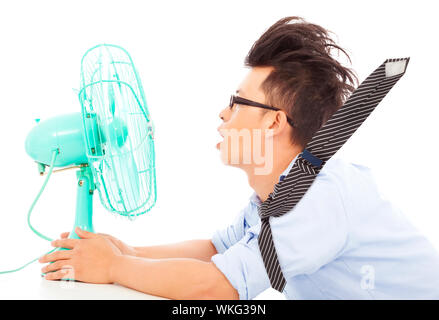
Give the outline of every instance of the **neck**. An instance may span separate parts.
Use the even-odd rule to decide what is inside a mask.
[[[279,181],[279,177],[282,173],[288,166],[294,158],[301,152],[302,152],[302,148],[296,146],[292,147],[290,146],[287,148],[281,147],[273,149],[273,163],[272,170],[267,174],[262,175],[260,174],[255,174],[255,167],[249,168],[246,171],[248,178],[249,184],[256,193],[263,203],[268,197],[270,193],[274,191],[274,187]]]

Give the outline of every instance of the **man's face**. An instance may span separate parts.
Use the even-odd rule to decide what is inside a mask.
[[[263,120],[264,109],[250,106],[235,104],[232,109],[227,106],[221,111],[219,115],[223,122],[218,128],[218,130],[224,139],[216,145],[221,153],[221,158],[224,163],[242,168],[246,166],[254,167],[256,165],[260,165],[266,162],[266,153],[272,150],[265,150],[267,145],[266,132],[267,127]],[[264,92],[260,89],[261,85],[274,68],[271,67],[253,67],[248,73],[240,85],[236,94],[241,97],[264,104],[266,103],[266,98]]]

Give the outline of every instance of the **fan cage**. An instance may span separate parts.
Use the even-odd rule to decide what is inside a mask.
[[[89,49],[84,55],[81,62],[81,84],[79,94],[79,99],[81,104],[87,156],[103,206],[108,210],[119,215],[132,219],[147,212],[155,205],[156,199],[155,155],[154,142],[154,127],[151,120],[140,78],[130,56],[126,50],[116,45],[102,44]]]

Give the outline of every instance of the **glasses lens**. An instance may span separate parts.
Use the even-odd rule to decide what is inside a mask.
[[[235,96],[231,95],[229,103],[229,108],[232,108],[234,103],[234,97]]]

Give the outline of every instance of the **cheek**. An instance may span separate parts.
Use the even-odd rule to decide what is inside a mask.
[[[251,130],[256,129],[260,127],[260,120],[258,115],[251,112],[251,110],[238,109],[232,113],[230,118],[227,124],[224,128],[241,130],[246,130],[244,129]]]
[[[253,127],[246,121],[236,118],[236,122],[231,120],[223,129],[224,141],[220,144],[221,156],[222,160],[225,164],[238,165],[249,165],[260,164],[264,162],[263,157],[265,157],[266,151],[265,133],[261,129]]]
[[[230,129],[240,129],[244,127],[245,125],[243,114],[240,113],[239,110],[237,111],[232,112],[226,127]]]

